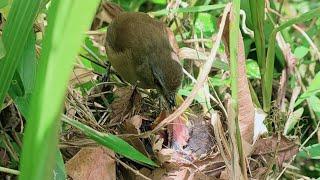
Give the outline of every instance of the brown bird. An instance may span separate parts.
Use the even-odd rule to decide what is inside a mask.
[[[108,27],[106,39],[106,49],[109,60],[111,64],[118,74],[125,80],[132,84],[145,89],[157,89],[164,97],[170,107],[175,106],[175,95],[181,83],[183,75],[182,71],[182,67],[178,61],[178,57],[173,50],[168,39],[166,27],[163,23],[148,16],[147,14],[139,12],[130,13],[126,12],[122,12],[116,16]]]

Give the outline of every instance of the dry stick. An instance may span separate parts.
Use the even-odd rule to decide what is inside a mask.
[[[211,123],[214,128],[214,136],[215,134],[217,144],[220,151],[220,153],[225,163],[226,167],[230,170],[231,170],[231,165],[229,162],[229,160],[231,156],[231,151],[229,147],[227,145],[225,137],[223,136],[223,132],[221,124],[220,118],[217,112],[213,111],[211,114]],[[215,125],[214,123],[215,121]]]
[[[222,110],[224,115],[225,115],[226,119],[228,117],[227,112],[221,101],[215,91],[214,89],[214,91],[215,93],[217,98],[213,97],[213,95],[209,94],[208,95],[210,99],[214,102],[219,105],[219,106]],[[192,82],[196,84],[197,82],[197,80],[188,72],[183,68],[183,70],[184,74],[188,76],[192,81]]]
[[[185,43],[190,44],[188,43],[201,42],[212,42],[212,40],[210,39],[206,39],[202,38],[204,39],[201,38],[199,39],[189,39],[182,41]]]
[[[9,174],[17,175],[17,176],[21,173],[17,170],[11,169],[3,167],[0,167],[0,172],[1,172]]]
[[[143,178],[143,179],[150,180],[152,180],[141,173],[137,170],[134,169],[125,163],[120,160],[121,159],[116,158],[114,159],[124,167],[128,169],[134,173],[135,174]]]
[[[278,108],[282,111],[283,104],[284,102],[286,89],[288,82],[287,83],[288,78],[289,77],[287,77],[289,73],[292,74],[292,66],[294,66],[296,58],[294,60],[291,52],[291,48],[285,41],[280,32],[276,37],[278,44],[283,54],[285,60],[287,64],[287,66],[283,69],[282,74],[280,78],[280,83],[279,81],[280,86],[277,93],[277,100],[276,100]]]
[[[166,125],[171,122],[182,114],[189,106],[192,102],[198,92],[202,87],[207,78],[207,76],[209,73],[211,69],[212,64],[217,53],[217,51],[221,41],[222,35],[226,20],[227,15],[230,10],[231,4],[232,3],[228,3],[225,8],[223,14],[222,20],[220,25],[219,26],[219,30],[218,35],[216,39],[216,41],[212,49],[211,48],[211,53],[208,60],[204,65],[203,71],[202,71],[198,77],[197,83],[195,85],[192,91],[188,97],[174,113],[170,115],[156,126],[151,132],[152,133],[156,132]]]

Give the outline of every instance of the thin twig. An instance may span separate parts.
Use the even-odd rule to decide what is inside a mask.
[[[6,173],[9,174],[18,175],[21,173],[17,170],[11,169],[3,167],[0,167],[0,172]]]
[[[120,160],[121,159],[115,158],[118,163],[119,163],[124,167],[128,169],[134,173],[135,174],[143,178],[143,179],[150,180],[152,180],[141,173],[137,170],[134,169],[125,163]]]

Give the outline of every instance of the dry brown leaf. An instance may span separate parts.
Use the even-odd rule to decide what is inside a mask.
[[[268,169],[267,167],[260,167],[258,168],[252,172],[253,178],[254,179],[258,179],[256,180],[261,179],[262,179],[263,175],[264,176]]]
[[[221,174],[219,178],[221,180],[228,180],[232,177],[229,176],[231,175],[230,171],[226,168],[225,170],[221,172]]]
[[[128,119],[132,117],[135,113],[136,112],[140,111],[141,103],[141,98],[140,94],[130,87],[121,87],[116,89],[114,93],[116,99],[112,102],[111,106],[112,112],[111,120],[112,119],[110,123],[112,124],[115,123],[119,123],[126,119]]]
[[[166,111],[162,111],[158,116],[153,123],[151,127],[153,129],[160,123],[168,116],[168,112]]]
[[[279,141],[277,135],[273,135],[273,136],[266,138],[258,140],[255,145],[252,155],[262,156],[264,160],[265,159],[267,164],[269,164],[273,162],[274,158],[274,154],[277,150],[278,151],[275,158],[276,162],[279,167],[282,167],[283,163],[288,161],[292,159],[293,156],[297,154],[298,150],[298,145],[294,143],[296,142],[290,140],[283,136],[282,135]]]
[[[159,152],[162,148],[162,146],[164,142],[164,138],[163,138],[159,135],[155,135],[157,136],[151,137],[152,148],[154,152]]]
[[[69,82],[70,85],[73,86],[86,83],[91,81],[95,79],[96,79],[96,75],[90,70],[86,68],[80,67],[75,67],[71,76],[71,78]]]
[[[173,162],[173,155],[175,152],[175,150],[167,148],[164,148],[160,150],[157,154],[157,159],[162,163],[169,162]]]
[[[239,110],[238,118],[239,120],[239,125],[242,138],[249,143],[252,144],[253,140],[254,128],[254,106],[252,101],[248,83],[248,80],[246,75],[245,62],[245,58],[244,45],[242,37],[240,32],[240,34],[238,48],[238,70],[239,74],[238,79],[238,86],[239,84],[238,91],[239,89],[238,94],[239,100],[238,98]]]
[[[168,174],[167,177],[161,179],[167,179],[170,180],[168,179],[172,180],[170,179],[175,180],[183,180],[187,179],[190,174],[189,170],[186,168],[182,168],[176,171],[166,173]]]
[[[139,115],[136,115],[134,116],[128,120],[125,121],[124,125],[125,131],[121,133],[126,134],[138,134],[140,133],[140,129],[139,129],[142,123],[143,117]],[[141,152],[148,157],[149,157],[149,155],[145,148],[145,146],[141,139],[137,138],[131,138],[127,139],[124,139],[136,149]]]
[[[136,129],[138,134],[140,133],[140,128],[142,124],[142,120],[144,119],[142,116],[138,115],[134,115],[134,116],[130,118],[130,119],[126,121],[126,124],[131,124]]]
[[[239,124],[241,135],[243,140],[247,141],[251,145],[253,141],[254,129],[254,114],[255,116],[254,107],[249,88],[248,81],[246,73],[245,64],[245,53],[243,40],[240,30],[239,32],[239,36],[237,52],[238,56],[238,91],[238,116]],[[229,53],[229,28],[227,24],[224,31],[223,36],[223,38],[224,42],[228,56],[230,56]]]
[[[110,150],[106,148],[102,147],[89,147],[91,148],[86,147],[81,149],[77,154],[66,163],[66,170],[68,175],[74,180],[85,180],[89,179],[102,180],[111,180],[116,179],[116,169],[114,157],[114,153]]]

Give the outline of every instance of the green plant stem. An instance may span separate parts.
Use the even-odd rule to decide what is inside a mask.
[[[234,153],[237,153],[239,156],[239,164],[241,169],[242,177],[242,178],[247,179],[247,174],[245,158],[243,151],[242,144],[241,135],[239,126],[238,115],[238,94],[239,88],[238,79],[239,75],[238,70],[238,50],[239,38],[240,30],[239,32],[240,12],[240,0],[233,0],[232,3],[232,9],[230,15],[230,24],[229,26],[230,30],[229,34],[230,42],[229,46],[230,48],[230,59],[231,81],[231,87],[232,97],[231,101],[232,111],[234,114],[231,115],[231,128],[235,128],[236,148]],[[235,169],[238,165],[234,165]],[[234,164],[237,163],[238,162],[233,162]],[[235,159],[232,160],[235,161]]]

